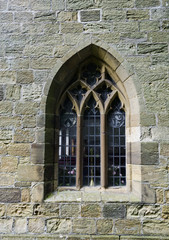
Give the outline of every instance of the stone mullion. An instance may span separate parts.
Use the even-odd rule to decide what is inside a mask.
[[[106,145],[106,116],[105,114],[101,114],[101,187],[106,188],[107,186],[107,162]]]
[[[76,147],[76,188],[79,189],[81,188],[82,184],[82,116],[77,116],[77,131],[76,136],[77,136],[76,140],[77,138]]]

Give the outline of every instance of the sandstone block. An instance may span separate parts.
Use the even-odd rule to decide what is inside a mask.
[[[168,220],[163,221],[159,220],[152,220],[150,221],[144,221],[143,224],[143,234],[161,235],[168,235],[169,233],[169,228],[168,230],[169,222]]]
[[[126,207],[125,205],[110,203],[108,203],[104,205],[103,208],[103,217],[108,218],[124,218],[126,215]]]
[[[33,81],[33,71],[29,70],[23,70],[21,71],[17,71],[17,83],[26,83],[26,84],[34,82]]]
[[[167,205],[163,205],[162,210],[162,218],[165,219],[169,219],[169,206]]]
[[[61,217],[67,218],[68,217],[79,217],[80,215],[80,205],[78,204],[64,204],[62,205],[61,206]]]
[[[36,12],[34,16],[35,23],[36,22],[43,22],[41,23],[46,22],[52,22],[56,21],[56,13],[53,11],[46,11],[42,12]]]
[[[0,18],[0,22],[2,23],[6,23],[13,22],[13,13],[9,12],[1,12]]]
[[[29,67],[29,59],[25,57],[24,58],[22,57],[18,58],[20,57],[12,59],[9,60],[9,61],[11,65],[11,68],[15,70],[22,69],[28,69]]]
[[[146,165],[157,164],[159,159],[158,147],[158,143],[156,142],[142,142],[141,145],[141,161],[143,165]]]
[[[46,11],[50,10],[50,0],[40,0],[34,1],[32,0],[30,1],[31,5],[31,9],[35,11],[37,10],[40,11]]]
[[[86,205],[82,205],[81,210],[81,216],[84,217],[100,217],[101,215],[101,206],[98,204],[84,204]]]
[[[49,69],[53,68],[53,67],[56,63],[56,59],[52,58],[42,57],[38,57],[40,58],[33,58],[30,63],[31,67],[31,68],[36,69]]]
[[[54,218],[52,219],[48,219],[47,222],[47,232],[50,233],[60,233],[64,234],[72,232],[71,231],[71,220],[65,219],[58,219]]]
[[[24,116],[22,119],[22,124],[23,128],[32,128],[36,127],[36,116]]]
[[[55,203],[43,203],[41,204],[34,204],[33,209],[33,215],[40,216],[49,216],[53,217],[51,216],[59,217],[59,205]]]
[[[4,96],[4,91],[3,86],[0,86],[0,101],[2,101]]]
[[[9,203],[15,203],[20,202],[21,198],[21,192],[19,188],[0,188],[0,202]]]
[[[86,22],[99,21],[101,20],[101,14],[100,10],[83,10],[79,12],[80,16],[80,19],[78,19],[82,22]]]
[[[0,11],[7,10],[7,4],[6,0],[2,0],[1,3],[0,7]]]
[[[27,219],[25,218],[16,218],[14,222],[14,229],[15,233],[22,234],[27,232]]]
[[[33,57],[46,56],[50,57],[51,56],[52,58],[53,54],[53,46],[46,46],[42,44],[37,45],[39,46],[35,45],[29,45],[25,46],[24,50],[23,51],[24,55],[26,56]]]
[[[31,12],[18,12],[14,13],[14,21],[17,22],[21,23],[24,22],[29,22],[33,21],[33,13]]]
[[[5,156],[1,158],[1,169],[0,171],[5,172],[15,172],[17,168],[18,162],[18,158],[16,157]]]
[[[42,94],[42,90],[43,86],[39,84],[32,84],[28,85],[22,86],[22,98],[25,102],[25,100],[28,101],[26,100],[39,101],[41,98]]]
[[[84,26],[85,35],[87,33],[110,33],[108,32],[112,31],[113,26],[112,23],[98,22],[97,24],[93,22],[89,23],[86,23]]]
[[[37,113],[38,109],[39,103],[34,102],[30,102],[26,101],[28,102],[20,102],[16,103],[15,109],[15,113],[21,115],[33,115]]]
[[[0,217],[4,217],[6,213],[6,206],[4,204],[0,204]]]
[[[17,180],[22,181],[29,181],[34,182],[38,181],[40,181],[38,182],[43,181],[43,166],[37,165],[28,165],[20,164],[19,166],[18,164]]]
[[[11,140],[12,138],[12,134],[13,136],[12,130],[2,130],[4,129],[0,130],[0,140],[6,142],[10,142],[7,140]]]
[[[64,10],[65,8],[65,0],[52,0],[52,9],[53,11]]]
[[[8,148],[8,154],[13,156],[17,156],[24,157],[30,156],[30,145],[28,144],[21,144],[23,143],[19,144],[19,143],[17,144],[10,144]]]
[[[115,233],[118,234],[140,234],[141,232],[141,225],[140,221],[136,220],[130,220],[124,219],[126,220],[119,220],[115,221]]]
[[[169,114],[161,113],[158,115],[158,125],[160,126],[164,126],[169,127],[169,123],[168,118],[169,120]]]
[[[169,203],[169,190],[166,190],[165,193],[165,197],[166,203]]]
[[[159,127],[157,128],[152,129],[152,139],[156,141],[157,140],[168,141],[169,139],[169,135],[165,133],[168,132],[168,128],[166,127]]]
[[[164,20],[162,23],[162,28],[165,30],[169,30],[169,20]]]
[[[74,0],[68,0],[67,3],[67,7],[66,5],[67,9],[75,10],[79,10],[84,8],[87,9],[93,6],[93,5],[92,1],[89,0],[81,2]]]
[[[15,176],[11,173],[1,173],[0,176],[0,185],[3,186],[14,186],[15,180]]]
[[[34,143],[33,145],[32,143],[31,150],[31,162],[35,164],[42,164],[44,161],[44,155],[45,145],[43,144],[38,144]]]
[[[127,218],[144,218],[142,217],[147,218],[156,218],[160,217],[161,213],[161,209],[159,205],[154,205],[156,206],[150,205],[145,205],[139,204],[141,205],[137,204],[139,205],[132,205],[127,207]]]
[[[31,194],[32,192],[31,197],[31,201],[34,202],[41,202],[43,201],[44,193],[44,184],[40,183],[41,184],[37,184],[32,187],[32,189]]]
[[[12,231],[12,229],[13,219],[0,219],[0,233],[11,233]]]
[[[138,44],[138,53],[141,54],[160,53],[167,53],[167,48],[168,48],[167,44],[163,43],[141,43],[143,44]]]
[[[145,127],[152,126],[156,125],[156,121],[155,116],[154,114],[148,113],[143,112],[142,114],[141,112],[141,122],[142,126],[147,126]]]
[[[156,7],[160,6],[160,0],[136,0],[136,7],[140,8],[141,6],[141,8],[144,7],[142,8],[147,7]]]
[[[64,33],[79,33],[83,32],[83,25],[81,23],[67,22],[63,22],[65,23],[61,23],[61,32]]]
[[[92,219],[74,219],[73,222],[72,231],[73,233],[88,234],[94,234],[96,232],[95,225],[95,221]]]
[[[65,11],[67,12],[62,11],[58,13],[57,16],[57,21],[63,21],[61,22],[68,21],[77,21],[77,13],[75,12],[71,12]]]
[[[27,188],[23,188],[21,191],[21,202],[30,202],[30,189]]]
[[[163,201],[164,196],[163,189],[157,189],[156,191],[156,195],[157,203],[163,203],[164,199]]]
[[[97,221],[97,232],[100,234],[110,234],[112,233],[113,225],[113,221],[109,219],[100,219],[98,220]]]
[[[14,136],[14,142],[17,143],[27,143],[31,142],[30,143],[34,142],[35,138],[35,134],[33,130],[21,130],[17,129],[16,131],[15,129]]]
[[[154,20],[155,21],[150,20],[152,21],[140,21],[139,26],[140,26],[140,30],[141,32],[144,31],[148,32],[153,30],[154,31],[159,31],[160,29],[160,23],[159,22]]]
[[[34,233],[43,233],[44,231],[45,226],[45,222],[43,218],[31,218],[30,220],[29,218],[28,228],[29,232]]]
[[[152,20],[167,19],[169,14],[169,9],[167,8],[158,8],[156,9],[152,9],[151,12],[151,16]]]
[[[127,10],[126,15],[127,13],[126,17],[127,15],[127,19],[132,20],[136,20],[149,19],[150,15],[149,17],[149,10]]]
[[[120,22],[116,24],[113,29],[114,29],[115,32],[124,32],[122,33],[127,32],[131,32],[129,33],[134,32],[138,32],[138,23],[136,22]]]
[[[164,43],[168,42],[169,38],[169,36],[167,32],[158,31],[156,32],[152,32],[148,33],[148,40],[155,43],[158,42]]]
[[[101,17],[105,20],[112,20],[116,22],[118,22],[122,21],[126,19],[126,11],[122,10],[119,10],[110,8],[108,9],[103,9],[103,17]]]
[[[4,83],[8,84],[12,84],[16,83],[16,72],[14,71],[0,71],[0,83],[6,84]]]
[[[34,81],[37,83],[41,83],[45,82],[49,75],[49,71],[47,70],[38,70],[36,71],[35,69],[34,74]]]
[[[6,99],[9,100],[19,100],[20,98],[20,91],[21,87],[16,85],[7,85],[6,88]]]
[[[17,11],[29,10],[29,2],[26,0],[10,0],[9,3],[8,9],[10,10]]]
[[[8,204],[7,212],[7,216],[23,217],[30,216],[32,215],[32,206],[29,204],[10,204],[9,206]]]

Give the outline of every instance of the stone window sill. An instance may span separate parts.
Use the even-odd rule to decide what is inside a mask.
[[[116,188],[103,189],[95,187],[86,187],[79,190],[79,191],[74,188],[64,189],[66,188],[60,188],[45,199],[45,202],[140,202],[140,199],[132,193],[126,192],[126,187]]]

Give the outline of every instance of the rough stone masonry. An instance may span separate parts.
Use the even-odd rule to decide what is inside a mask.
[[[21,0],[0,0],[0,166],[0,239],[4,240],[23,239],[35,240],[56,239],[71,240],[114,239],[125,240],[129,239],[160,240],[169,239],[169,0]],[[53,172],[54,150],[54,117],[56,96],[64,82],[63,76],[72,71],[81,59],[88,57],[91,53],[88,48],[92,45],[92,54],[108,63],[112,62],[111,66],[123,85],[132,106],[130,116],[131,120],[127,137],[130,146],[127,157],[131,160],[127,164],[127,180],[130,184],[130,190],[107,190],[71,191],[66,190],[58,192],[53,186],[55,177]],[[64,72],[59,71],[64,66]]]

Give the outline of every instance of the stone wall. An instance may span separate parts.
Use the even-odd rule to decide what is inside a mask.
[[[122,240],[133,239],[169,239],[169,194],[169,32],[169,0],[163,0],[33,0],[0,0],[0,110],[0,239],[67,239],[71,240],[80,239],[118,239]],[[133,156],[128,164],[131,168],[130,181],[134,179],[132,189],[127,192],[103,191],[65,191],[57,192],[53,185],[54,137],[53,133],[55,104],[55,96],[63,84],[63,78],[60,77],[67,72],[71,75],[72,67],[77,64],[77,58],[85,58],[91,44],[98,47],[96,55],[108,62],[112,61],[100,48],[105,49],[114,59],[112,67],[122,82],[130,100],[132,108],[132,121],[128,141],[130,145],[129,154]],[[67,61],[73,56],[72,66]],[[138,191],[140,198],[132,193]],[[60,69],[64,64],[64,74]],[[46,196],[46,192],[51,195]],[[60,75],[56,74],[60,71]],[[56,79],[58,75],[60,79]]]

